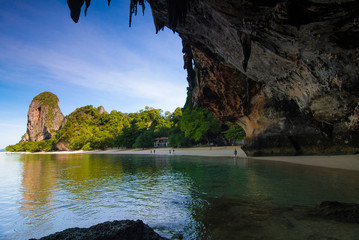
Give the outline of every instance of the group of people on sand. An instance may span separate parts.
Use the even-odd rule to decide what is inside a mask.
[[[235,157],[237,157],[238,152],[237,149],[235,149],[233,155]],[[169,154],[172,155],[170,154],[175,154],[175,149],[171,150],[169,150]],[[155,154],[155,150],[151,151],[153,150],[150,150],[150,154],[153,154],[151,153]]]
[[[173,154],[171,153],[175,154],[175,150],[174,149],[172,150],[173,151],[169,150],[169,154]],[[152,154],[152,150],[150,150],[150,154]],[[153,154],[155,154],[155,150],[153,150]]]

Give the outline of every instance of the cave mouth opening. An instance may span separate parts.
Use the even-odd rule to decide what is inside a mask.
[[[159,26],[151,13],[151,2],[143,0],[130,0],[126,3],[114,1],[108,1],[110,8],[106,8],[106,4],[94,2],[90,7],[90,0],[67,0],[73,21],[77,23],[80,18],[82,19],[84,13],[95,15],[95,17],[105,17],[112,21],[112,28],[104,27],[104,35],[108,31],[112,34],[117,31],[121,32],[120,37],[116,39],[110,39],[112,48],[117,48],[113,42],[126,42],[127,51],[132,55],[136,55],[138,61],[132,63],[133,57],[126,59],[121,59],[116,64],[122,64],[129,65],[130,70],[133,74],[132,85],[142,86],[143,94],[136,99],[143,98],[144,102],[137,110],[146,106],[151,106],[172,112],[175,110],[174,103],[178,107],[183,107],[186,101],[188,84],[187,80],[187,72],[182,68],[183,64],[182,40],[178,33],[174,31],[158,31],[164,29],[164,25],[159,29]],[[152,98],[154,103],[149,102],[145,102],[145,98]],[[111,19],[108,14],[115,14]],[[158,99],[154,100],[156,94]],[[133,92],[133,88],[128,91]],[[93,18],[87,21],[93,21]],[[120,26],[114,25],[119,23]],[[127,20],[126,27],[124,26]],[[138,14],[140,16],[134,17]]]

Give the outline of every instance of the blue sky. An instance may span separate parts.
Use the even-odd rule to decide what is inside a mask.
[[[0,15],[0,149],[18,142],[26,130],[28,108],[34,96],[44,91],[50,91],[60,98],[60,107],[64,115],[68,115],[78,107],[87,105],[104,106],[107,111],[116,110],[123,112],[135,112],[148,106],[172,112],[177,107],[182,107],[185,101],[187,84],[186,73],[183,69],[182,47],[180,37],[167,29],[156,34],[149,5],[143,17],[141,11],[132,21],[132,27],[128,28],[129,12],[129,0],[112,1],[109,8],[106,0],[93,0],[85,18],[83,11],[77,24],[71,20],[70,13],[65,0],[39,0],[35,1],[19,0],[8,1],[1,0]]]

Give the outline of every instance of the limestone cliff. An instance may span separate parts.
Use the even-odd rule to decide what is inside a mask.
[[[32,141],[39,141],[51,138],[60,128],[64,120],[64,117],[58,105],[59,100],[55,94],[48,92],[44,92],[34,97],[29,107],[28,114],[27,132],[25,134],[22,138],[21,142]]]
[[[247,134],[244,149],[248,155],[282,155],[326,153],[353,153],[359,151],[359,82],[358,78],[359,66],[359,0],[225,0],[221,1],[209,0],[149,0],[157,32],[166,26],[179,33],[183,42],[184,66],[188,73],[188,80],[194,103],[207,108],[221,121],[236,121],[243,126]],[[73,20],[77,21],[82,0],[68,0],[68,2],[79,2],[76,8],[71,8]],[[131,0],[130,13],[136,13],[138,4],[143,5],[143,0]],[[91,0],[86,0],[87,7]]]

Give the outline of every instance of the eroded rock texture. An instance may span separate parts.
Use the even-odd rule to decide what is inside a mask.
[[[197,0],[189,3],[184,20],[179,17],[176,29],[183,41],[188,79],[194,103],[207,108],[213,112],[218,119],[236,121],[243,126],[247,134],[244,149],[248,155],[340,153],[358,152],[359,140],[358,134],[359,90],[358,72],[359,68],[359,1],[327,1],[323,0],[301,1],[263,1],[253,0],[249,1],[227,0],[223,1]],[[163,0],[149,0],[155,20],[159,28],[164,25],[170,26],[168,19],[168,5]]]
[[[213,0],[148,0],[151,6],[156,32],[166,26],[179,33],[183,41],[185,67],[188,72],[188,80],[194,103],[207,108],[219,119],[223,121],[231,120],[240,123],[247,133],[244,149],[248,155],[278,155],[340,153],[353,153],[359,150],[359,82],[358,78],[359,64],[359,2],[355,0],[232,0],[217,1]],[[131,8],[138,3],[143,5],[143,1],[131,0]]]
[[[25,134],[22,138],[21,142],[32,141],[39,141],[49,139],[59,130],[62,125],[64,121],[64,117],[58,105],[59,101],[56,95],[49,92],[43,92],[35,97],[32,101],[29,107],[28,114],[27,132]]]
[[[67,229],[61,232],[58,232],[39,239],[43,240],[85,240],[83,239],[90,240],[166,240],[166,238],[163,238],[159,235],[151,228],[140,220],[135,221],[129,220],[118,221],[106,222],[99,224],[93,226],[89,228],[73,228]]]

